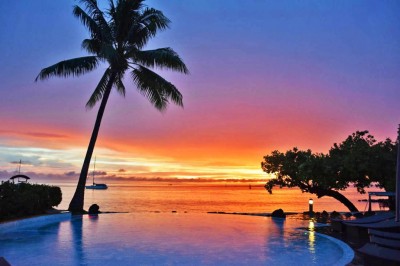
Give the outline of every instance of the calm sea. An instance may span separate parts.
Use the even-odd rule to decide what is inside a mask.
[[[175,182],[171,183],[161,182],[150,182],[137,181],[126,184],[120,183],[108,183],[109,188],[105,190],[85,190],[85,209],[88,209],[90,205],[95,203],[99,205],[101,211],[134,212],[188,212],[195,213],[218,212],[247,212],[251,213],[270,212],[280,208],[287,212],[302,212],[308,210],[308,201],[311,197],[314,201],[314,211],[348,211],[344,205],[330,197],[324,197],[318,200],[315,195],[303,193],[298,189],[274,189],[273,194],[269,194],[260,184],[254,185],[231,183],[193,183]],[[66,210],[75,190],[75,184],[67,183],[53,184],[61,187],[63,195],[62,203],[57,208]],[[360,196],[353,188],[342,193],[353,202],[360,211],[366,210],[368,203],[358,201],[369,197],[365,194]],[[378,204],[373,204],[373,210],[379,210]],[[377,192],[378,189],[371,189]]]

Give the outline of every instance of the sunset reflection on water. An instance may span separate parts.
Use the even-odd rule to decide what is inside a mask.
[[[273,194],[269,194],[264,188],[262,184],[253,184],[250,189],[249,184],[223,183],[219,184],[197,183],[136,182],[126,183],[119,183],[109,184],[108,190],[85,190],[85,208],[88,209],[91,204],[97,203],[103,211],[148,212],[193,212],[197,213],[214,212],[239,212],[258,213],[271,212],[280,208],[287,212],[300,212],[307,211],[310,194],[302,193],[298,188],[288,189],[274,189]],[[319,199],[314,197],[314,211],[347,211],[346,207],[331,197],[324,197]],[[58,209],[66,209],[75,189],[75,184],[60,184],[63,192],[63,200]],[[364,199],[368,196],[359,194],[354,190],[349,190],[342,193],[347,197],[362,211],[366,208],[366,202],[359,202],[358,199]],[[374,204],[373,209],[379,209],[378,204]]]
[[[314,253],[315,251],[315,225],[313,221],[311,219],[309,222],[308,228],[309,244],[309,248],[310,252]]]

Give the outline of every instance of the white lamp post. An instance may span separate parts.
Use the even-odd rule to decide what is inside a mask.
[[[313,199],[310,198],[309,201],[309,213],[311,217],[313,214]]]

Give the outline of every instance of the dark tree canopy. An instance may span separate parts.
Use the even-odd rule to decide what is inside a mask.
[[[284,153],[277,151],[273,151],[270,155],[264,156],[264,160],[261,164],[263,171],[270,174],[274,174],[276,176],[265,184],[265,187],[271,194],[274,186],[285,187],[298,187],[304,192],[316,194],[318,198],[325,196],[330,196],[340,201],[351,211],[358,211],[356,207],[338,191],[344,190],[353,184],[360,193],[365,193],[365,188],[375,185],[388,191],[392,191],[395,187],[395,177],[397,149],[396,143],[388,139],[382,142],[377,142],[373,136],[368,134],[368,131],[357,131],[344,140],[342,143],[333,145],[328,154],[314,153],[310,150],[303,151],[296,148],[289,150]]]

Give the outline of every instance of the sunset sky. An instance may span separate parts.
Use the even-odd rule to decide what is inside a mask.
[[[161,10],[172,21],[171,28],[150,41],[147,48],[172,47],[183,59],[190,71],[189,75],[167,72],[161,74],[176,85],[183,95],[184,108],[170,106],[165,113],[157,112],[135,88],[128,74],[125,81],[127,92],[125,99],[113,92],[106,110],[95,151],[97,166],[103,177],[124,178],[243,178],[266,180],[266,175],[259,169],[263,156],[274,150],[286,150],[295,146],[319,152],[327,152],[334,142],[339,142],[357,130],[369,130],[380,141],[388,137],[395,139],[400,117],[400,2],[395,0],[292,1],[242,0],[219,1],[211,0],[146,0],[148,6]],[[15,171],[19,160],[23,160],[22,171],[36,178],[76,181],[94,123],[98,105],[88,111],[84,107],[106,66],[102,64],[96,71],[78,78],[56,78],[43,82],[33,82],[41,69],[63,60],[87,55],[81,48],[81,41],[89,36],[86,30],[72,14],[73,5],[80,2],[70,0],[0,1],[0,46],[1,52],[0,77],[0,180],[7,180]]]

